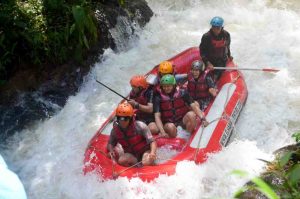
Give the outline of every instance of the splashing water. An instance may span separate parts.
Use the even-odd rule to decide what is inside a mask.
[[[17,134],[10,140],[8,149],[3,149],[1,153],[5,156],[11,169],[18,173],[24,184],[29,198],[35,199],[44,198],[70,199],[87,198],[196,198],[229,198],[248,179],[242,179],[228,174],[235,169],[245,170],[252,175],[258,175],[265,165],[259,159],[272,159],[272,151],[284,145],[292,143],[290,136],[293,131],[300,128],[299,120],[300,112],[300,82],[298,78],[300,74],[300,17],[298,13],[300,6],[297,1],[285,1],[255,0],[250,2],[245,0],[235,1],[226,0],[208,1],[149,0],[148,3],[156,14],[143,30],[139,30],[137,34],[139,38],[131,41],[129,50],[116,54],[109,49],[105,52],[103,62],[96,64],[79,91],[75,96],[71,96],[65,106],[58,114],[47,120],[39,122],[34,126]],[[125,178],[120,178],[115,181],[100,182],[95,174],[89,174],[83,177],[82,168],[84,151],[89,141],[101,124],[115,107],[120,98],[99,85],[94,81],[94,77],[126,96],[130,88],[128,81],[133,74],[143,74],[161,61],[170,57],[192,46],[198,46],[202,35],[209,29],[209,20],[216,15],[222,16],[225,20],[225,29],[231,33],[232,40],[231,49],[235,61],[239,66],[256,68],[271,67],[280,69],[280,73],[274,74],[248,71],[244,73],[249,92],[248,100],[236,125],[236,131],[235,140],[226,148],[219,153],[210,155],[208,161],[201,165],[196,165],[192,162],[184,161],[178,164],[176,174],[172,176],[161,176],[153,182],[145,183],[138,179],[129,180]]]

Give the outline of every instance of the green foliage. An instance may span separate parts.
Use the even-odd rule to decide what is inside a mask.
[[[262,179],[258,177],[254,177],[254,178],[250,180],[254,183],[254,185],[250,185],[243,187],[235,193],[234,197],[236,198],[242,196],[240,195],[248,190],[255,189],[259,191],[269,198],[270,199],[279,199],[279,197],[267,183]],[[236,170],[232,172],[232,174],[237,175],[243,177],[249,176],[248,175],[246,172],[238,170]]]
[[[7,67],[12,63],[14,59],[19,59],[15,56],[17,45],[22,45],[21,35],[26,27],[25,19],[15,2],[11,1],[7,1],[6,3],[0,3],[0,79],[4,79],[7,73]]]
[[[297,164],[295,165],[288,171],[286,177],[287,175],[288,179],[292,186],[296,188],[296,187],[300,180],[300,164]]]
[[[6,78],[8,72],[12,70],[9,66],[23,62],[31,63],[37,65],[47,62],[56,64],[65,62],[69,57],[73,57],[73,54],[77,55],[78,60],[82,60],[82,55],[85,49],[89,49],[90,45],[96,41],[97,37],[97,30],[93,12],[91,8],[91,2],[87,0],[8,0],[0,3],[0,80]]]
[[[88,49],[90,48],[89,43],[87,36],[90,36],[92,42],[96,41],[97,35],[97,30],[95,25],[93,19],[89,13],[89,9],[85,7],[79,6],[77,5],[72,7],[72,13],[75,21],[72,25],[70,29],[70,35],[77,39],[78,43],[79,42],[77,46],[76,47],[77,60],[81,60],[80,54],[81,56],[82,48],[84,47]]]
[[[281,198],[293,199],[296,198],[300,199],[300,190],[299,192],[300,184],[300,163],[299,165],[300,157],[300,149],[299,149],[295,151],[291,151],[287,152],[280,157],[274,164],[275,164],[275,169],[271,172],[273,173],[280,177],[283,181],[282,185],[278,185],[274,187],[274,189],[279,190],[282,194],[284,197]]]
[[[120,6],[124,6],[125,4],[125,0],[118,0],[118,2]]]
[[[254,189],[259,191],[269,198],[279,198],[277,194],[280,194],[280,198],[287,199],[300,199],[300,150],[299,146],[295,145],[295,148],[291,151],[286,152],[276,159],[273,163],[268,165],[269,169],[267,173],[269,175],[268,179],[269,183],[273,184],[269,185],[261,178],[256,177],[251,180],[254,185],[247,185],[243,187],[235,193],[235,197],[241,197],[243,193],[249,190]],[[245,172],[236,170],[232,172],[233,174],[244,177],[248,174]],[[272,183],[276,181],[278,183]]]
[[[292,136],[296,141],[297,142],[299,143],[300,141],[300,131],[297,132],[292,135]]]
[[[254,183],[255,183],[256,187],[256,189],[262,193],[270,199],[279,199],[279,197],[267,183],[262,179],[258,177],[254,177],[254,178],[250,180]]]
[[[276,168],[281,169],[289,162],[289,161],[291,157],[292,153],[293,152],[288,152],[282,156],[278,161],[279,167]]]

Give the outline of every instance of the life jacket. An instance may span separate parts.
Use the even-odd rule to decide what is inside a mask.
[[[161,119],[163,123],[171,122],[172,123],[177,123],[181,121],[185,114],[189,111],[189,107],[188,106],[185,102],[182,95],[183,90],[182,90],[177,87],[176,88],[174,92],[171,96],[166,94],[160,89],[159,92],[161,99],[160,103],[160,107]]]
[[[228,52],[228,42],[226,37],[225,34],[221,40],[216,40],[212,33],[209,30],[209,33],[211,41],[211,47],[209,49],[209,60],[227,60]],[[222,34],[221,32],[220,34]]]
[[[132,90],[130,93],[130,99],[134,99],[137,102],[142,105],[146,105],[148,104],[148,100],[146,96],[146,92],[150,92],[150,90],[148,90],[152,88],[147,87],[149,88],[145,89],[138,94],[136,95]],[[138,110],[137,110],[136,114],[136,118],[139,120],[145,121],[149,121],[149,119],[154,118],[153,113],[148,113]]]
[[[122,129],[117,122],[114,122],[113,127],[114,132],[117,140],[117,142],[121,144],[124,150],[124,153],[129,153],[133,154],[136,158],[140,159],[144,153],[145,152],[150,149],[149,143],[148,145],[145,138],[145,137],[136,133],[136,122],[134,117],[126,129]]]
[[[206,82],[206,78],[209,72],[211,72],[208,70],[204,70],[206,71],[202,72],[197,80],[196,81],[191,73],[189,73],[187,78],[188,80],[187,89],[190,96],[195,100],[197,100],[205,98],[210,97],[209,88]]]

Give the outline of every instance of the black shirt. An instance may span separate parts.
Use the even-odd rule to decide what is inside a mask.
[[[205,79],[206,83],[209,88],[216,88],[216,85],[214,80],[213,79],[212,75],[207,75]]]
[[[227,30],[222,29],[221,33],[218,36],[214,35],[214,34],[211,29],[209,31],[202,36],[201,41],[199,48],[200,48],[200,52],[202,59],[205,64],[207,64],[208,61],[212,62],[215,60],[209,60],[209,56],[211,46],[212,48],[211,39],[212,39],[211,37],[216,40],[220,40],[225,39],[228,50],[226,57],[230,57],[231,55],[230,48],[231,38],[229,32],[225,31]]]

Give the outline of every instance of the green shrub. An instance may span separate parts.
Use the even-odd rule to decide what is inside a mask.
[[[300,199],[300,147],[297,145],[293,145],[293,147],[290,146],[288,151],[281,155],[273,162],[268,164],[268,170],[266,173],[269,177],[264,179],[268,179],[268,182],[265,182],[262,178],[256,177],[252,179],[252,183],[248,184],[235,193],[235,197],[239,198],[244,193],[248,190],[253,190],[253,189],[257,190],[262,193],[269,198],[277,198],[290,199]],[[246,173],[242,171],[234,171],[233,173],[240,176],[246,176]],[[299,132],[293,135],[294,138],[295,136],[298,143],[299,141]]]
[[[86,50],[97,40],[97,31],[94,14],[91,8],[91,2],[84,0],[9,0],[4,3],[0,2],[0,80],[6,78],[8,73],[14,69],[8,66],[17,65],[22,62],[38,65],[45,63],[50,63],[59,64],[64,62],[75,54],[78,61],[82,60],[82,53]]]
[[[269,185],[262,179],[258,177],[253,177],[255,178],[251,179],[252,184],[251,185],[247,185],[243,187],[235,193],[234,197],[237,198],[238,198],[244,193],[249,190],[253,190],[254,189],[262,193],[270,199],[279,199],[279,197]],[[246,177],[248,175],[246,172],[238,170],[236,170],[231,173],[242,177]]]
[[[293,139],[294,138],[297,143],[299,143],[300,141],[300,131],[297,132],[292,135]]]
[[[105,3],[111,0],[19,0],[7,0],[5,1],[0,1],[0,84],[6,83],[4,82],[14,70],[13,66],[17,66],[21,63],[32,64],[38,66],[45,63],[61,64],[74,57],[79,62],[83,61],[83,56],[94,42],[97,40],[97,28],[92,8],[94,3]],[[118,6],[124,6],[126,0],[118,0]]]

